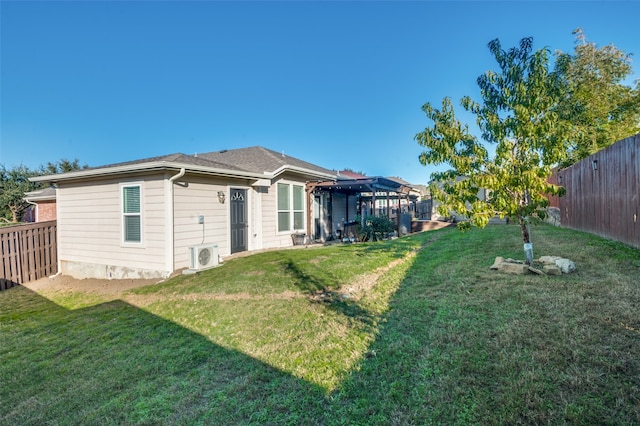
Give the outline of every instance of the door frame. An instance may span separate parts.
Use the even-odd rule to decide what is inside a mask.
[[[234,190],[239,190],[244,191],[246,196],[245,203],[245,218],[246,230],[245,234],[246,238],[246,248],[244,251],[248,251],[252,249],[252,240],[250,237],[252,230],[252,220],[250,214],[252,210],[250,207],[251,199],[251,193],[250,188],[242,185],[230,185],[227,187],[228,199],[228,217],[227,221],[229,254],[232,254],[232,245],[231,236],[232,232],[231,228],[232,210],[231,212],[232,195]],[[241,251],[239,251],[234,253],[240,253]]]

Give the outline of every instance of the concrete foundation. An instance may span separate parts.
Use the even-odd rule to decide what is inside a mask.
[[[61,261],[61,273],[79,279],[95,278],[96,279],[146,279],[165,278],[170,274],[165,271],[161,271],[110,265],[93,264],[87,263],[68,261]]]

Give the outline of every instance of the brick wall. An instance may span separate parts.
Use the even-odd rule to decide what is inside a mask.
[[[57,219],[56,201],[53,200],[49,201],[42,201],[38,202],[37,215],[37,222],[51,221]]]

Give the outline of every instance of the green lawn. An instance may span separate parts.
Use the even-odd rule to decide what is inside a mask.
[[[386,242],[269,252],[229,261],[219,268],[138,289],[114,300],[93,294],[45,291],[39,294],[22,287],[0,292],[0,424],[389,424],[640,424],[640,251],[586,234],[542,225],[532,228],[535,255],[559,255],[573,259],[578,272],[560,277],[504,275],[488,269],[496,256],[523,257],[519,231],[516,226],[496,226],[464,233],[451,228]]]

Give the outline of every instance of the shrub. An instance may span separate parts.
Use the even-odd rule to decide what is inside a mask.
[[[377,241],[388,238],[389,234],[395,231],[396,223],[385,216],[365,216],[364,222],[359,214],[355,219],[359,222],[358,230],[360,241]]]

